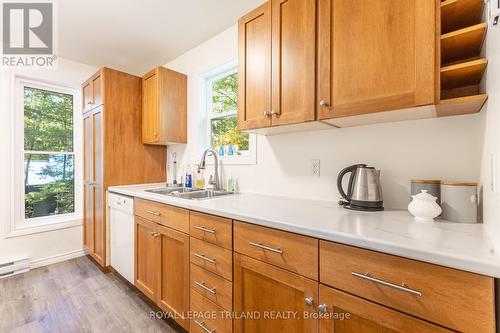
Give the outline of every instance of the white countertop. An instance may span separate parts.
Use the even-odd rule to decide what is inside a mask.
[[[446,222],[423,223],[415,222],[412,216],[405,210],[387,210],[383,212],[354,212],[338,207],[337,203],[261,195],[248,193],[231,195],[205,200],[187,200],[148,192],[144,190],[163,187],[165,184],[148,184],[142,185],[119,186],[108,188],[112,192],[137,197],[184,208],[305,235],[396,255],[463,270],[500,278],[500,257],[495,253],[493,245],[482,224],[466,224]]]

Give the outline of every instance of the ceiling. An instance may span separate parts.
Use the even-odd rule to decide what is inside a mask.
[[[261,4],[265,0],[83,0],[66,0],[57,2],[57,22],[58,56],[98,67],[105,66],[139,75],[143,74],[153,67],[164,64],[213,36],[235,24],[239,17]]]

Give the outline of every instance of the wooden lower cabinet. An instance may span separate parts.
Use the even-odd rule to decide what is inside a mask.
[[[166,227],[158,226],[156,231],[159,233],[161,250],[160,255],[160,288],[158,304],[162,310],[176,317],[175,319],[183,328],[188,329],[189,323],[187,316],[189,309],[189,290],[190,286],[189,273],[189,235],[174,230]]]
[[[318,286],[317,282],[263,262],[235,253],[234,258],[234,313],[255,313],[260,317],[248,318],[235,318],[234,323],[234,333],[244,332],[249,333],[266,332],[309,333],[318,331],[318,319],[313,317],[317,314]],[[305,313],[309,318],[305,318]]]
[[[320,333],[390,333],[394,332],[415,333],[425,332],[428,333],[443,333],[452,331],[442,327],[410,316],[402,313],[337,290],[321,285],[319,286],[320,320]]]
[[[158,266],[160,255],[160,242],[159,237],[156,237],[156,224],[136,216],[135,221],[135,286],[149,298],[155,302],[158,298],[160,273]]]
[[[136,216],[135,221],[136,228],[135,233],[135,286],[164,311],[170,315],[183,328],[188,329],[189,323],[187,316],[189,309],[189,235],[157,224]]]

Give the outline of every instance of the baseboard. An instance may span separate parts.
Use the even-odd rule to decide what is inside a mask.
[[[86,254],[85,250],[81,249],[82,250],[77,250],[64,253],[48,257],[31,261],[31,266],[30,264],[31,269],[33,269],[41,267],[60,262],[86,255]]]

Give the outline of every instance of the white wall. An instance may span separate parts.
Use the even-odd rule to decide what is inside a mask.
[[[95,72],[97,68],[59,58],[57,68],[49,70],[25,71],[0,69],[0,110],[2,117],[0,124],[0,151],[2,155],[0,166],[0,263],[7,260],[25,257],[29,257],[33,260],[41,260],[82,250],[82,227],[80,226],[48,232],[10,238],[5,238],[6,225],[12,220],[11,211],[11,161],[13,144],[12,139],[12,121],[13,103],[12,99],[14,79],[16,75],[62,85],[79,89],[82,82]]]
[[[257,138],[257,165],[224,166],[224,173],[238,178],[241,191],[335,201],[339,198],[336,186],[336,176],[342,168],[355,163],[368,163],[382,170],[382,180],[386,208],[405,208],[408,202],[408,183],[411,178],[426,178],[471,181],[478,181],[481,157],[482,129],[482,115],[465,116],[376,125],[353,128],[337,129]],[[166,67],[188,74],[188,145],[168,146],[169,160],[172,152],[177,152],[179,164],[193,164],[199,162],[201,151],[199,143],[204,137],[204,105],[199,103],[199,88],[200,75],[237,58],[237,27],[234,26],[168,63]],[[321,178],[313,178],[310,171],[311,159],[321,159]]]
[[[487,75],[484,80],[486,85],[486,90],[489,96],[488,100],[482,112],[484,123],[484,139],[482,156],[481,175],[481,181],[483,184],[483,219],[489,230],[489,234],[493,239],[500,250],[500,183],[500,144],[500,39],[500,27],[493,27],[490,25],[487,32],[486,47],[486,56],[488,60]],[[496,188],[493,192],[490,185],[492,179],[492,154],[496,154],[496,170],[493,171],[496,175]]]

